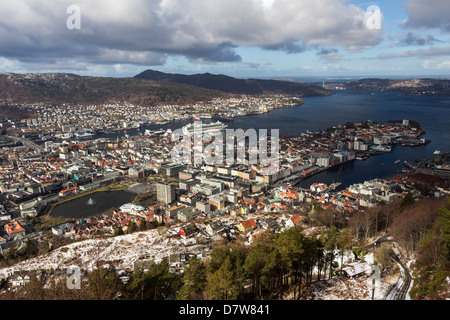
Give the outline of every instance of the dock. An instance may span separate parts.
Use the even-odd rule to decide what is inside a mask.
[[[335,189],[341,185],[343,183],[338,182],[336,183],[334,183],[332,184],[323,191],[324,192],[326,193],[331,191]]]
[[[412,170],[415,170],[416,168],[416,166],[414,166],[407,161],[405,160],[403,164],[408,168]]]

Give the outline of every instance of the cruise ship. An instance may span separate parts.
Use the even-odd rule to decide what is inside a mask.
[[[221,131],[227,128],[228,127],[226,124],[222,123],[219,121],[216,122],[212,123],[192,123],[187,125],[182,128],[184,134],[193,134],[197,127],[198,132],[200,129],[202,133],[211,133],[217,130]]]

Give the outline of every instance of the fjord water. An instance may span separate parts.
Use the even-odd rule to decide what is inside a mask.
[[[230,128],[255,128],[280,129],[280,134],[297,135],[308,130],[322,130],[335,125],[344,124],[349,121],[354,122],[369,120],[380,122],[406,119],[418,121],[425,129],[427,133],[423,136],[433,141],[425,146],[413,147],[405,147],[397,146],[392,152],[371,157],[364,161],[356,161],[336,167],[301,181],[298,186],[307,188],[314,182],[322,182],[326,183],[341,182],[340,190],[352,184],[376,178],[381,178],[393,175],[403,168],[403,161],[407,160],[412,163],[417,159],[431,158],[435,150],[450,152],[450,97],[410,96],[399,93],[358,91],[341,90],[330,96],[304,98],[304,104],[296,107],[274,110],[268,114],[237,118]],[[395,165],[395,160],[402,160]]]

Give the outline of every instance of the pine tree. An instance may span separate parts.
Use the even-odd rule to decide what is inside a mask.
[[[185,267],[183,280],[184,286],[180,290],[178,297],[178,299],[185,300],[195,300],[203,298],[203,293],[206,287],[207,277],[207,270],[204,264],[201,260],[195,259],[189,260],[189,265]]]
[[[212,299],[219,300],[233,300],[237,299],[239,292],[239,288],[234,279],[231,260],[229,256],[227,256],[224,261],[220,268],[211,276],[208,282],[209,286],[208,294]]]

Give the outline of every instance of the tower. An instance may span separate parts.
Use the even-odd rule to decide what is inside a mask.
[[[166,204],[169,204],[175,200],[175,186],[170,184],[157,183],[157,200]]]

